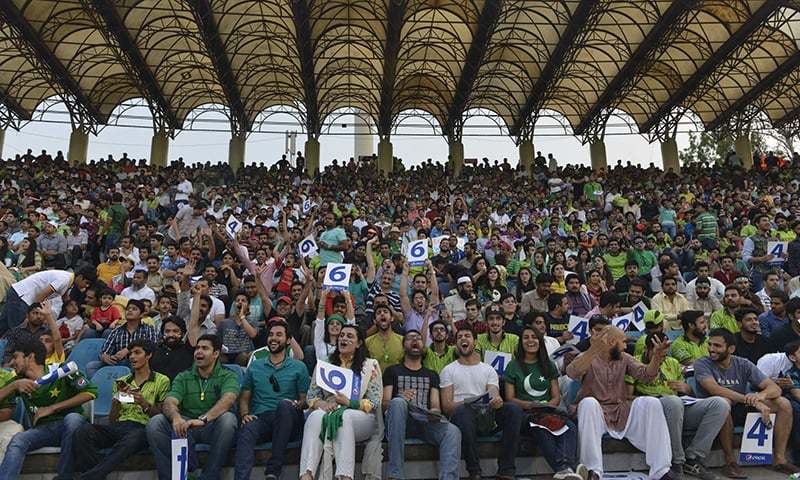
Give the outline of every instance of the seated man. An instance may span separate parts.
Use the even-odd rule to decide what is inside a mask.
[[[645,452],[646,461],[650,468],[649,477],[653,479],[669,478],[672,456],[669,449],[664,448],[664,439],[668,438],[669,432],[661,404],[655,397],[640,397],[630,400],[625,382],[626,374],[638,381],[648,383],[656,380],[670,344],[655,339],[651,358],[646,366],[624,352],[626,345],[626,335],[617,327],[608,327],[599,334],[593,335],[590,348],[579,356],[567,366],[566,373],[571,378],[582,383],[576,398],[578,421],[580,462],[590,469],[590,479],[599,479],[603,475],[602,436],[607,433],[614,439],[627,438],[635,447]]]
[[[673,342],[670,355],[680,363],[685,366],[690,366],[698,359],[708,355],[708,339],[706,336],[707,320],[702,311],[696,310],[687,310],[679,316],[684,333]]]
[[[735,336],[726,328],[715,328],[709,334],[709,356],[697,360],[694,365],[699,397],[720,396],[728,400],[732,405],[731,414],[720,433],[720,440],[725,456],[726,465],[722,473],[731,478],[745,478],[741,468],[737,465],[733,449],[733,425],[743,425],[748,411],[759,411],[766,419],[771,412],[776,414],[773,450],[773,467],[776,471],[787,474],[800,472],[800,468],[788,462],[786,456],[786,450],[792,423],[792,408],[788,400],[781,396],[781,389],[748,360],[734,355],[735,349]]]
[[[176,376],[163,405],[163,413],[151,418],[146,428],[148,443],[153,453],[159,480],[171,480],[171,439],[175,436],[189,439],[189,471],[198,466],[193,446],[197,442],[211,444],[206,464],[203,470],[203,478],[219,478],[221,469],[227,457],[234,440],[237,419],[231,411],[240,389],[237,375],[220,364],[218,360],[221,352],[221,340],[215,335],[206,334],[197,339],[194,356],[195,362],[191,370],[183,371]]]
[[[101,352],[100,361],[92,361],[87,364],[87,373],[90,377],[104,365],[128,365],[129,344],[134,340],[142,339],[155,343],[159,341],[158,335],[153,327],[142,323],[141,319],[145,311],[144,303],[140,300],[129,300],[125,310],[125,323],[113,329],[110,335],[105,341]]]
[[[129,457],[147,448],[145,427],[150,418],[161,412],[161,404],[165,398],[170,386],[170,380],[164,375],[150,370],[150,361],[155,350],[155,344],[147,340],[139,339],[131,342],[128,347],[128,359],[133,372],[118,379],[113,386],[113,399],[108,425],[94,425],[85,423],[77,431],[73,440],[80,448],[75,449],[76,470],[82,472],[80,479],[104,479]],[[111,448],[111,452],[105,455],[100,454],[100,450]],[[122,396],[129,400],[122,401]]]
[[[729,415],[730,407],[726,400],[720,397],[712,397],[698,400],[694,403],[685,406],[677,395],[695,396],[691,386],[686,383],[681,364],[674,358],[666,357],[660,368],[660,375],[653,381],[648,383],[626,379],[634,387],[636,395],[652,396],[660,399],[669,430],[672,455],[672,471],[679,474],[686,473],[700,479],[714,480],[718,477],[706,470],[703,463],[711,449],[713,442]],[[665,344],[669,338],[662,332],[646,334],[645,353],[636,356],[636,360],[647,363],[653,354],[655,346],[653,338]],[[682,441],[687,434],[692,434],[690,442],[685,450]]]
[[[386,424],[389,461],[387,471],[387,479],[404,479],[405,441],[407,437],[423,438],[427,443],[437,446],[439,452],[439,480],[458,480],[459,474],[461,432],[452,423],[433,420],[426,423],[409,415],[409,405],[440,413],[439,375],[424,367],[422,361],[424,346],[423,336],[415,330],[408,330],[403,337],[403,349],[405,353],[403,363],[390,366],[383,374],[383,408],[386,413]]]
[[[303,410],[310,381],[308,370],[303,362],[289,357],[288,352],[290,335],[288,324],[282,320],[270,322],[267,337],[268,358],[253,359],[248,366],[239,400],[239,411],[241,422],[235,453],[235,479],[249,479],[255,459],[254,450],[257,443],[264,441],[272,441],[271,455],[266,467],[265,480],[276,480],[280,477],[283,464],[285,448],[292,439],[298,439],[302,433],[304,421]]]
[[[11,395],[21,395],[33,425],[31,429],[14,435],[5,453],[5,457],[0,467],[0,479],[19,479],[26,453],[44,447],[62,447],[57,468],[58,476],[62,478],[71,478],[73,474],[73,435],[86,421],[82,414],[82,405],[97,397],[97,388],[80,373],[58,379],[51,383],[40,385],[35,381],[48,373],[45,364],[45,346],[37,339],[31,336],[25,339],[20,338],[13,344],[11,363],[18,379],[0,390],[0,396],[5,395],[0,401]]]
[[[495,424],[502,428],[501,453],[498,459],[497,479],[506,480],[514,478],[516,453],[519,443],[522,411],[519,406],[512,404],[504,404],[499,392],[499,379],[496,371],[490,366],[480,361],[480,357],[475,348],[475,339],[470,329],[459,329],[456,334],[456,346],[459,356],[457,360],[443,368],[441,376],[441,390],[442,410],[451,416],[451,422],[457,426],[461,432],[461,446],[470,480],[476,480],[481,477],[477,441],[478,434],[488,435],[494,430]],[[490,398],[489,409],[483,416],[479,409],[464,401],[487,394]],[[496,422],[490,420],[493,412]]]

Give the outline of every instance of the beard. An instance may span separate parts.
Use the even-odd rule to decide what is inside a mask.
[[[472,298],[472,293],[466,291],[461,289],[459,289],[458,292],[459,296],[464,300],[468,300]]]
[[[622,355],[622,350],[618,347],[620,346],[614,346],[609,352],[611,361],[615,361],[620,360]]]
[[[165,337],[163,341],[163,342],[166,346],[170,348],[174,348],[178,346],[181,342],[181,338],[179,337]]]
[[[271,345],[268,345],[268,349],[270,353],[275,354],[282,353],[286,348],[286,344],[280,344],[273,348]]]

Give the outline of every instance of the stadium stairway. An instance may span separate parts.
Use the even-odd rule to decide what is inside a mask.
[[[627,442],[607,438],[603,440],[604,450],[604,465],[607,472],[620,471],[647,471],[644,455]],[[437,468],[438,450],[434,447],[412,440],[407,442],[405,467],[407,478],[419,480],[437,478]],[[59,455],[57,449],[44,449],[27,455],[21,480],[51,480],[54,476]],[[107,476],[108,480],[156,480],[153,459],[149,452],[143,452],[128,459],[119,471]],[[517,459],[517,477],[526,477],[537,475],[547,475],[551,471],[542,457],[536,453],[533,443],[527,439],[522,441]],[[494,439],[487,438],[479,447],[484,478],[493,478],[496,468],[496,459],[501,445]],[[282,479],[298,478],[299,443],[292,443],[287,453]],[[258,448],[256,452],[256,464],[252,473],[252,478],[263,478],[263,467],[270,456],[268,448]],[[723,467],[723,455],[717,443],[706,461],[709,467]],[[233,451],[231,453],[222,478],[228,480],[233,479]],[[202,450],[199,454],[202,463],[206,458]],[[735,446],[739,446],[740,436],[735,437]],[[357,458],[361,458],[362,449],[358,448]],[[466,476],[462,461],[462,477]],[[384,444],[384,457],[388,454]],[[355,471],[360,472],[360,462]],[[359,472],[355,478],[362,478]]]

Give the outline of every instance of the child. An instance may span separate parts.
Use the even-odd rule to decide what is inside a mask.
[[[63,316],[57,322],[60,334],[64,342],[64,347],[68,350],[72,348],[83,330],[84,326],[84,320],[79,314],[79,308],[76,300],[68,300],[63,309]]]
[[[42,313],[48,330],[40,335],[40,339],[45,346],[46,351],[45,366],[52,368],[58,367],[62,363],[66,361],[66,358],[61,335],[54,316],[51,307],[47,302],[42,302]]]
[[[121,315],[118,309],[112,305],[115,297],[114,291],[105,288],[100,294],[100,306],[94,308],[91,319],[91,323],[88,330],[93,330],[96,338],[101,338],[104,332],[116,322],[121,319]]]

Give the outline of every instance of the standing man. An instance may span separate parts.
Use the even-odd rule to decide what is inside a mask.
[[[253,359],[248,367],[239,401],[239,412],[241,424],[235,451],[235,480],[249,479],[254,462],[254,450],[257,443],[264,441],[272,441],[271,457],[267,463],[265,475],[265,480],[277,480],[281,475],[286,447],[291,440],[300,437],[304,421],[303,412],[306,394],[310,383],[308,371],[304,363],[288,357],[287,348],[290,340],[289,325],[281,320],[270,323],[267,335],[268,358]]]
[[[15,342],[11,355],[11,365],[18,378],[0,389],[0,401],[12,395],[18,395],[22,397],[27,412],[30,416],[33,427],[14,436],[8,445],[3,462],[0,466],[0,480],[19,479],[26,453],[44,447],[61,447],[57,470],[59,477],[71,478],[73,474],[73,435],[86,421],[82,414],[82,404],[97,398],[97,389],[82,373],[60,378],[46,385],[40,385],[35,381],[48,373],[45,364],[46,347],[39,339],[30,336]]]
[[[443,412],[450,415],[451,421],[461,432],[461,448],[470,480],[477,480],[481,478],[477,440],[478,434],[488,434],[495,429],[495,424],[502,428],[501,453],[498,459],[498,469],[495,478],[502,480],[514,479],[515,469],[514,461],[519,443],[521,422],[523,414],[519,406],[512,404],[504,404],[499,392],[499,379],[496,371],[490,366],[480,361],[480,357],[475,350],[475,341],[472,331],[468,329],[459,329],[456,334],[456,346],[459,358],[444,368],[441,375],[441,396]],[[489,408],[485,412],[464,401],[489,394]]]
[[[189,471],[198,466],[193,445],[198,442],[211,444],[202,479],[219,479],[222,467],[233,443],[237,424],[237,418],[231,411],[240,389],[237,375],[220,364],[221,339],[215,335],[203,335],[197,341],[194,357],[195,363],[191,370],[182,372],[177,375],[166,398],[162,409],[163,413],[152,418],[146,427],[148,443],[155,459],[159,480],[171,480],[171,437],[189,438]]]
[[[756,233],[746,238],[742,248],[742,259],[751,269],[751,281],[753,286],[753,290],[758,291],[762,289],[763,280],[771,268],[770,263],[774,259],[774,255],[768,253],[768,242],[777,239],[772,237],[771,230],[771,222],[769,216],[765,214],[758,214],[754,219],[754,223],[757,229]]]
[[[325,231],[321,234],[317,243],[320,249],[319,256],[320,261],[319,266],[323,267],[330,263],[342,263],[343,252],[348,250],[350,246],[350,242],[345,231],[341,227],[337,226],[336,216],[331,212],[327,212],[323,217]]]
[[[660,479],[670,471],[672,455],[662,442],[670,435],[661,404],[655,397],[638,397],[630,401],[625,381],[626,374],[643,383],[650,383],[659,375],[660,369],[669,348],[669,343],[653,340],[652,356],[646,366],[625,352],[626,340],[625,334],[616,327],[607,327],[604,331],[592,336],[591,347],[566,366],[566,373],[571,379],[582,382],[576,399],[578,419],[580,462],[590,469],[592,478],[601,479],[603,471],[602,436],[607,433],[614,439],[627,438],[635,447],[645,452],[646,461],[650,468],[649,476],[653,479]]]
[[[439,375],[423,366],[424,338],[418,331],[408,329],[403,338],[403,348],[405,355],[402,364],[392,365],[383,372],[383,408],[386,413],[386,423],[389,457],[387,476],[391,479],[404,479],[405,439],[410,437],[423,439],[429,444],[436,446],[439,451],[439,480],[457,480],[459,477],[461,433],[456,426],[442,419],[434,418],[424,422],[409,415],[409,409],[412,405],[440,415]]]
[[[79,478],[89,480],[103,480],[129,457],[145,449],[147,445],[145,427],[152,416],[157,415],[161,410],[161,404],[165,398],[171,384],[167,377],[150,369],[150,361],[155,350],[155,344],[147,340],[139,339],[131,342],[128,347],[128,359],[133,372],[116,380],[112,388],[113,396],[111,412],[108,425],[93,425],[85,422],[75,434],[73,442],[81,447],[75,450],[76,470],[82,472]],[[99,451],[110,447],[111,452],[103,456]],[[133,400],[121,402],[121,395]]]

